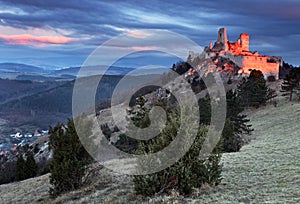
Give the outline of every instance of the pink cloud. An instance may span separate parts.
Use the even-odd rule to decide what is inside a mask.
[[[127,35],[134,38],[138,38],[143,39],[141,38],[146,38],[146,36],[142,34],[138,33],[128,33]]]
[[[132,46],[134,47],[130,47],[135,51],[148,51],[151,50],[149,51],[153,50],[157,50],[158,48],[154,46]]]
[[[40,46],[43,44],[65,44],[69,43],[75,39],[71,38],[70,38],[62,36],[36,36],[25,34],[21,35],[0,35],[0,39],[2,39],[5,43],[9,44],[28,45],[33,45]]]
[[[126,29],[127,35],[127,36],[140,39],[146,38],[152,35],[151,34],[151,33],[146,32],[148,31],[142,30],[132,30],[128,29],[127,31]]]

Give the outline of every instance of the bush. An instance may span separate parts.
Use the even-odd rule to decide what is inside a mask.
[[[36,155],[40,150],[39,145],[37,144],[35,144],[33,151]]]
[[[84,184],[84,177],[86,173],[88,167],[87,166],[92,160],[92,159],[81,143],[77,134],[73,120],[69,119],[67,125],[67,126],[60,124],[53,128],[50,128],[49,132],[50,136],[50,147],[53,151],[53,157],[50,163],[50,183],[53,185],[50,189],[50,193],[52,196],[56,196],[64,192],[65,192],[77,189]],[[87,135],[91,135],[90,124],[85,124],[84,120],[80,122],[84,124],[82,125],[87,127],[86,132]]]
[[[10,183],[11,182],[15,181],[16,167],[16,161],[3,161],[1,157],[0,174],[0,184]]]
[[[197,135],[191,147],[186,154],[173,165],[159,172],[147,175],[140,175],[134,176],[133,183],[134,181],[134,187],[136,192],[145,196],[150,196],[156,193],[168,192],[170,190],[175,188],[182,194],[190,194],[193,188],[199,188],[204,184],[216,185],[220,183],[222,166],[219,164],[221,156],[217,149],[211,154],[207,160],[202,160],[198,157],[208,129],[203,125],[199,130]],[[145,145],[144,143],[140,143],[136,154],[147,154],[157,152],[173,141],[176,136],[179,125],[177,118],[178,117],[170,116],[166,127],[158,137]]]
[[[30,151],[26,152],[29,148],[23,148],[26,146],[22,147],[23,150],[18,152],[18,156],[16,161],[14,158],[10,158],[10,159],[4,156],[0,159],[0,184],[13,182],[14,181],[19,181],[34,177],[36,176],[38,171],[38,167],[34,158],[34,154]]]
[[[269,82],[273,82],[276,81],[276,77],[273,75],[271,75],[267,77],[267,81]]]

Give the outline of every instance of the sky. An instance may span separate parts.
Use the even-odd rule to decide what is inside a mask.
[[[300,0],[253,0],[249,1],[233,0],[196,1],[192,0],[159,0],[144,1],[134,0],[130,1],[122,0],[74,0],[70,1],[52,0],[35,1],[31,0],[0,0],[0,63],[5,62],[23,63],[51,69],[74,66],[81,66],[93,51],[107,41],[120,35],[126,35],[130,41],[145,39],[155,42],[155,46],[150,47],[146,45],[127,46],[126,42],[112,45],[114,49],[111,54],[125,49],[134,52],[115,63],[120,66],[134,67],[152,65],[171,66],[176,58],[165,53],[155,51],[157,47],[165,45],[156,42],[167,42],[181,47],[180,42],[171,40],[166,36],[154,35],[146,29],[162,29],[177,33],[195,42],[202,47],[207,46],[210,41],[216,42],[218,28],[226,27],[229,40],[235,42],[241,33],[248,33],[250,37],[250,51],[257,51],[262,54],[278,56],[282,56],[285,61],[296,66],[300,65]],[[104,60],[99,64],[109,63]]]

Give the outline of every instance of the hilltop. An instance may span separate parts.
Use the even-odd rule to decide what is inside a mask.
[[[228,71],[235,75],[246,76],[250,74],[251,70],[255,69],[261,71],[266,76],[272,75],[278,79],[280,70],[283,66],[283,59],[278,56],[272,56],[259,54],[257,50],[253,52],[249,50],[250,39],[250,35],[246,33],[241,33],[240,36],[236,42],[230,42],[227,37],[227,32],[226,28],[219,28],[217,40],[214,45],[210,41],[210,45],[204,48],[203,52],[199,55],[195,55],[195,53],[191,50],[188,58],[188,62],[193,65],[195,69],[203,70],[203,65],[207,60],[211,60],[213,62],[209,64],[208,71],[215,69],[219,71]],[[219,62],[223,60],[223,63]]]

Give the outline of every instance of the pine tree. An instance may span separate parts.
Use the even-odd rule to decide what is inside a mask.
[[[254,107],[258,108],[261,105],[265,105],[267,100],[268,88],[266,84],[266,81],[263,74],[260,70],[254,70],[256,69],[252,70],[248,78],[246,79],[244,78],[237,88],[238,94],[242,101],[242,105],[246,107]]]
[[[31,178],[36,176],[38,169],[38,167],[34,158],[34,156],[32,152],[29,152],[25,163],[25,168],[24,170],[27,178]]]
[[[176,72],[180,75],[184,74],[185,73],[191,68],[192,68],[191,64],[189,62],[185,62],[181,61],[179,62],[178,62],[175,64],[173,64],[172,69],[172,70]]]
[[[238,92],[234,90],[231,90],[226,93],[227,109],[227,118],[231,120],[233,122],[235,134],[239,134],[248,133],[246,134],[252,133],[250,132],[254,130],[250,127],[253,125],[247,124],[251,121],[248,119],[247,120],[247,115],[243,114],[244,108],[242,105],[242,100],[238,94]]]
[[[50,138],[50,147],[53,152],[53,157],[50,163],[50,183],[54,186],[50,189],[50,193],[52,196],[56,196],[64,192],[74,190],[78,188],[83,185],[83,178],[85,174],[87,169],[87,165],[92,161],[92,159],[81,143],[77,134],[73,120],[69,119],[66,127],[65,125],[59,124],[49,130]],[[86,130],[88,136],[91,132],[91,130]]]
[[[238,144],[239,148],[233,148],[238,152],[243,143],[242,134],[249,134],[254,130],[250,127],[253,125],[247,123],[251,122],[247,117],[247,115],[243,114],[244,108],[242,105],[242,101],[236,90],[231,90],[226,93],[227,109],[226,113],[227,113],[226,117],[228,121],[225,125],[224,129],[226,129],[229,124],[233,124],[233,128],[234,134],[229,134],[229,135],[224,133],[222,137],[230,137],[231,143]],[[210,125],[211,116],[211,101],[208,95],[206,97],[199,99],[200,120],[200,124]],[[228,147],[229,142],[224,142],[223,144],[219,144],[223,147],[221,148],[223,152],[233,152],[232,148]],[[223,141],[226,138],[222,138]]]
[[[227,119],[225,123],[224,128],[222,134],[222,141],[221,139],[222,147],[222,151],[225,152],[235,152],[239,151],[242,146],[243,142],[241,135],[235,133],[235,129],[234,124],[230,119]]]
[[[208,94],[204,98],[200,98],[198,102],[199,106],[200,118],[200,123],[205,125],[209,125],[211,121],[211,101]]]
[[[292,68],[289,73],[284,80],[281,86],[281,92],[285,92],[283,94],[283,96],[289,96],[289,101],[292,101],[293,97],[294,92],[295,93],[299,94],[300,92],[300,69],[298,68]]]
[[[145,106],[145,105],[147,101],[144,96],[139,96],[136,101],[135,108],[133,109],[128,110],[128,114],[129,118],[133,123],[136,126],[141,128],[145,128],[145,127],[149,126],[150,122],[149,116],[149,111]]]
[[[15,179],[18,181],[26,179],[25,166],[25,161],[22,154],[21,153],[18,157],[16,164],[16,168]]]
[[[219,184],[221,180],[222,165],[220,165],[220,161],[221,155],[217,149],[210,155],[208,160],[202,160],[199,158],[199,154],[206,136],[207,128],[203,126],[201,126],[193,143],[186,154],[173,165],[159,172],[147,175],[142,175],[134,176],[134,187],[136,192],[145,196],[150,196],[156,193],[168,192],[170,189],[175,188],[182,194],[190,194],[193,188],[199,188],[206,183],[213,185]],[[180,126],[180,118],[177,111],[168,112],[167,117],[167,122],[166,126],[159,136],[158,136],[147,143],[143,142],[140,142],[136,154],[141,154],[145,155],[157,152],[169,145],[175,138],[177,136],[177,132]],[[152,162],[146,159],[137,166],[143,169],[151,166]],[[192,122],[194,119],[189,120],[187,115],[187,120]],[[182,141],[182,145],[186,143],[186,141]],[[190,130],[184,130],[188,132]]]

